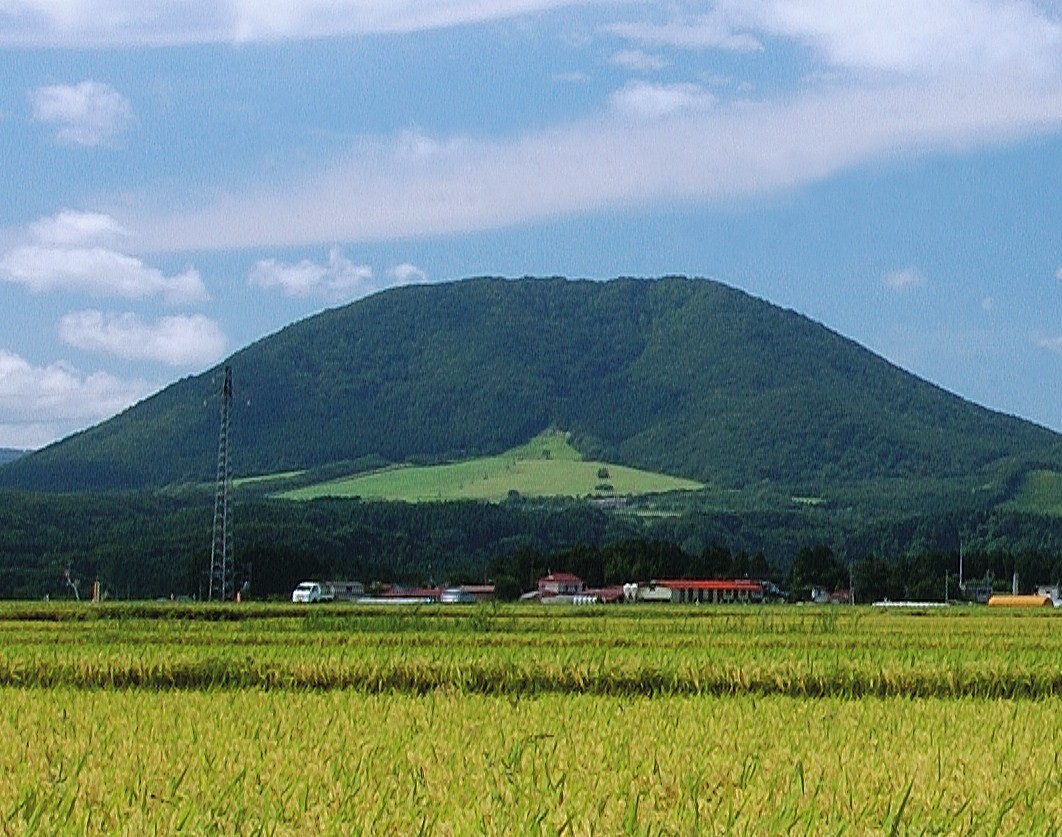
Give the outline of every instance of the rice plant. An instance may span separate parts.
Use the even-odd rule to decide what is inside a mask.
[[[837,609],[826,626],[818,612],[802,609],[564,609],[507,607],[477,611],[435,608],[406,612],[337,607],[307,611],[288,607],[92,609],[36,605],[0,607],[0,821],[4,833],[468,833],[985,832],[1052,833],[1062,828],[1059,713],[1062,708],[1062,637],[1054,614],[1002,614],[979,610],[926,616]]]

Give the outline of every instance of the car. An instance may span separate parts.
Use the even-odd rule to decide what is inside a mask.
[[[322,600],[322,588],[320,582],[304,581],[297,586],[292,594],[292,603],[315,603]]]

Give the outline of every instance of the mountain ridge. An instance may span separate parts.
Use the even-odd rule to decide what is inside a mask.
[[[440,461],[502,452],[551,427],[565,427],[582,454],[730,488],[766,481],[811,488],[834,480],[975,477],[1006,481],[1037,467],[1062,471],[1062,436],[1030,422],[988,410],[916,377],[813,320],[712,280],[683,278],[588,280],[483,278],[397,288],[307,318],[242,349],[214,370],[176,382],[117,417],[0,468],[0,486],[56,491],[151,488],[212,479],[216,458],[221,368],[232,365],[235,384],[233,423],[234,461],[242,474],[277,472],[369,458],[385,462]]]
[[[27,454],[28,452],[20,449],[0,448],[0,465],[2,465],[15,460]]]

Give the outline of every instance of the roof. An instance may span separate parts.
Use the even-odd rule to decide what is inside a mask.
[[[615,602],[624,599],[624,591],[622,586],[609,586],[607,587],[585,590],[586,595],[596,595],[602,602]]]
[[[564,572],[556,572],[539,579],[539,583],[546,582],[580,582],[583,580],[572,573]]]
[[[467,584],[465,585],[460,585],[458,589],[473,594],[481,594],[486,595],[495,593],[495,584]]]
[[[388,589],[381,591],[376,598],[438,598],[441,594],[441,589],[438,587],[425,588],[421,587],[410,588],[397,586],[393,586]]]
[[[684,589],[730,591],[760,592],[764,589],[762,582],[744,579],[736,580],[655,580],[653,584],[671,589]]]

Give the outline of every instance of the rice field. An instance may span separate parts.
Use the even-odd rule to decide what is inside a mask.
[[[834,608],[423,608],[416,610],[269,607],[12,605],[0,608],[0,832],[6,833],[538,833],[1051,833],[1062,829],[1062,730],[1062,621],[1052,613],[1000,613],[979,609],[920,614]]]

